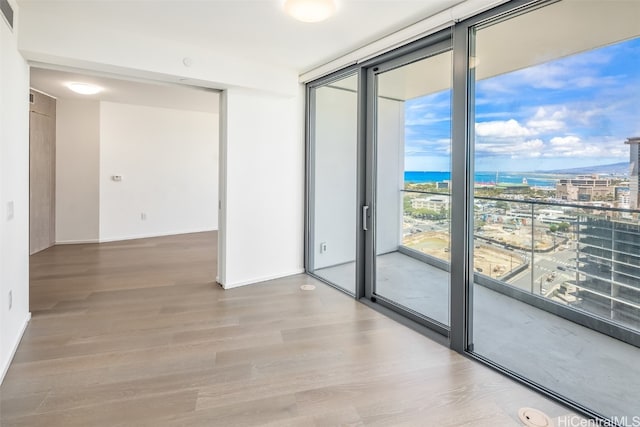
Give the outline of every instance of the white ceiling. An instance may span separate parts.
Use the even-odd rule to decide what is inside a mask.
[[[194,87],[159,83],[141,82],[91,75],[84,73],[75,73],[31,67],[31,87],[35,89],[58,98],[67,99],[86,99],[175,109],[215,113],[219,112],[219,96],[218,92]],[[80,95],[70,90],[65,85],[71,82],[90,83],[102,87],[103,91],[95,95]]]
[[[67,18],[112,30],[143,34],[148,37],[170,40],[210,49],[214,52],[236,55],[240,53],[250,59],[292,69],[301,72],[314,68],[364,45],[462,2],[461,0],[339,0],[339,12],[327,21],[313,24],[297,22],[285,14],[282,7],[283,0],[122,0],[17,0],[21,7],[49,8],[55,16],[62,10]]]
[[[281,6],[282,0],[122,0],[20,0],[26,7],[62,8],[69,19],[79,19],[107,28],[140,33],[148,37],[165,38],[212,49],[216,52],[237,55],[239,51],[248,58],[294,68],[300,71],[324,63],[377,38],[461,2],[456,0],[341,0],[339,13],[324,23],[306,24],[297,22],[285,15]],[[640,1],[619,1],[614,9],[606,2],[583,2],[566,1],[480,31],[479,38],[477,77],[481,79],[584,50],[638,36],[637,17],[640,12]],[[108,89],[93,99],[201,111],[218,111],[218,94],[189,87],[138,83],[114,79],[83,76],[33,68],[32,87],[59,97],[77,97],[63,85],[70,80],[92,82]],[[450,85],[450,55],[440,55],[388,74],[385,95],[400,99],[406,99],[444,89]],[[543,31],[535,31],[537,22],[555,22]],[[605,26],[606,30],[592,31],[602,21],[610,21],[618,24]],[[340,86],[347,82],[336,82]]]
[[[248,59],[303,72],[330,61],[380,38],[462,2],[462,0],[339,0],[339,12],[327,21],[313,24],[297,22],[284,13],[281,0],[17,0],[21,8],[37,8],[63,26],[68,22],[81,22],[91,28],[144,35],[145,38],[163,39],[207,49],[215,55],[234,57],[240,55]],[[32,68],[31,87],[60,98],[79,98],[202,111],[218,111],[218,95],[183,86],[157,85],[95,76]],[[105,91],[93,96],[74,95],[64,84],[71,81],[89,82],[104,87]]]

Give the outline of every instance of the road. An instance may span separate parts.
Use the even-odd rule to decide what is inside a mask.
[[[525,270],[517,275],[508,282],[512,285],[522,289],[539,295],[543,295],[554,286],[569,280],[575,279],[576,253],[574,249],[566,249],[564,250],[557,250],[546,253],[535,253],[533,256],[533,278],[531,267]],[[530,258],[530,253],[522,254]]]
[[[544,295],[555,286],[559,285],[568,280],[575,280],[576,254],[574,241],[566,245],[562,245],[549,253],[533,253],[533,276],[531,266],[518,274],[507,282],[521,289],[539,295]],[[449,225],[447,221],[439,221],[421,220],[415,219],[412,225],[426,231],[438,231],[449,232]],[[513,252],[517,253],[529,261],[531,257],[530,252],[514,250]]]

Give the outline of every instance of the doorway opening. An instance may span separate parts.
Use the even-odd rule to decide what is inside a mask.
[[[184,280],[196,280],[194,274],[171,272],[172,267],[192,272],[194,263],[205,266],[197,281],[215,282],[217,271],[218,193],[219,181],[219,112],[220,92],[209,89],[101,75],[89,72],[31,67],[31,84],[33,99],[48,107],[46,116],[36,110],[31,113],[31,210],[30,309],[33,314],[86,298],[93,293],[116,287],[120,289],[166,285]],[[91,84],[100,90],[93,94],[77,94],[69,88],[72,83]],[[147,269],[147,279],[140,276]]]

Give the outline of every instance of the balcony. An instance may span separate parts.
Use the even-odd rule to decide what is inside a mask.
[[[478,196],[474,200],[474,223],[473,258],[474,280],[471,314],[473,353],[584,406],[608,416],[632,416],[640,414],[640,402],[635,391],[640,381],[640,366],[635,362],[640,356],[640,288],[640,264],[636,255],[616,251],[620,244],[615,238],[624,236],[624,242],[634,241],[636,232],[640,237],[640,224],[622,218],[631,212],[611,208],[582,206],[555,202],[516,200]],[[449,323],[449,297],[450,243],[449,196],[446,192],[401,190],[396,199],[401,208],[401,221],[384,221],[386,225],[399,223],[397,249],[380,251],[376,258],[376,294],[420,317],[425,317],[446,328]],[[336,284],[353,282],[355,263],[345,262],[315,270],[316,274]],[[611,232],[624,228],[625,234]]]
[[[474,268],[477,282],[498,291],[509,288],[509,294],[525,297],[522,293],[541,297],[588,316],[594,316],[640,334],[640,298],[636,301],[617,298],[619,287],[630,288],[632,296],[637,291],[640,297],[640,260],[635,254],[619,251],[624,243],[640,239],[640,223],[622,219],[620,214],[630,212],[617,209],[537,201],[529,201],[477,196],[474,200]],[[449,233],[448,211],[443,209],[438,212],[415,208],[415,200],[445,199],[449,196],[440,192],[410,191],[402,191],[404,209],[402,242],[400,251],[430,264],[433,259],[449,263]],[[595,282],[599,299],[608,299],[610,303],[604,308],[582,303],[593,296]],[[624,310],[624,321],[617,314],[618,310]],[[625,238],[621,243],[616,237]]]
[[[629,416],[640,413],[640,407],[634,387],[640,384],[640,367],[631,362],[640,356],[640,279],[640,259],[633,253],[622,253],[615,249],[640,238],[640,223],[622,219],[621,210],[548,202],[476,197],[474,201],[474,234],[473,341],[475,353],[581,404],[608,414],[625,414]],[[402,243],[394,257],[394,272],[411,271],[410,275],[399,273],[386,278],[397,302],[417,313],[441,313],[448,304],[448,269],[450,260],[448,211],[428,212],[416,210],[411,200],[449,197],[443,194],[418,191],[401,191],[404,209]],[[619,384],[612,384],[611,378],[625,379]],[[551,225],[565,222],[562,231]],[[434,318],[445,324],[449,319]]]

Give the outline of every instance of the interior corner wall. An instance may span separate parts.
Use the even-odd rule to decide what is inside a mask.
[[[99,178],[100,156],[100,101],[57,98],[56,134],[56,243],[85,243],[98,242],[99,236]]]
[[[110,241],[215,230],[218,228],[218,114],[106,102],[100,102],[100,170],[99,231],[100,241]],[[117,175],[122,180],[114,180]]]
[[[223,114],[226,119],[225,127],[221,141],[221,167],[226,168],[226,177],[221,199],[225,228],[219,252],[219,263],[224,267],[219,273],[219,280],[225,289],[303,272],[304,210],[304,145],[303,128],[304,116],[303,91],[301,86],[297,97],[280,97],[257,92],[234,89],[227,90],[223,98]]]
[[[29,319],[29,192],[29,66],[17,50],[16,30],[12,33],[5,21],[0,18],[0,383],[4,377]],[[12,1],[15,13],[17,22],[18,11]],[[11,293],[11,308],[9,308],[9,293]]]
[[[396,251],[402,242],[402,228],[403,212],[402,191],[404,187],[404,136],[405,118],[403,101],[384,98],[379,98],[377,114],[378,123],[377,134],[377,157],[378,161],[376,183],[376,254],[382,254]]]

